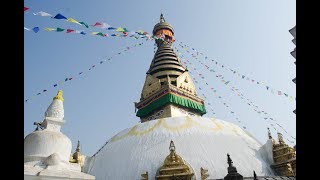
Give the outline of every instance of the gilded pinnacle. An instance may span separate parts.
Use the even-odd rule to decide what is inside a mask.
[[[59,90],[57,94],[53,99],[53,100],[57,99],[58,100],[64,101],[63,96],[62,98],[63,92],[62,90]]]

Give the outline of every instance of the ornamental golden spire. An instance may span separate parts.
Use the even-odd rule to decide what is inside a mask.
[[[58,100],[64,101],[63,96],[62,98],[63,92],[62,90],[59,90],[57,94],[53,99],[53,100],[57,99]]]

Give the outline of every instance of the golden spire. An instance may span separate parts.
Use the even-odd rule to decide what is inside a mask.
[[[62,90],[59,90],[57,94],[53,99],[53,100],[57,99],[58,100],[64,101],[63,96],[62,98],[63,92]]]
[[[75,151],[72,156],[73,162],[81,164],[82,163],[81,160],[80,143],[79,139],[77,145],[77,146]]]
[[[76,151],[79,152],[80,152],[80,141],[78,140]]]
[[[180,179],[190,179],[193,177],[194,173],[192,170],[186,163],[175,151],[175,146],[172,140],[171,140],[169,148],[170,152],[170,154],[166,157],[164,162],[162,166],[158,169],[156,176],[156,180],[165,179],[169,179],[173,178]]]

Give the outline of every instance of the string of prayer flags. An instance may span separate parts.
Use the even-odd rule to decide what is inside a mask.
[[[131,46],[129,46],[125,47],[122,51],[121,49],[120,52],[114,54],[110,57],[99,62],[101,64],[106,61],[109,61],[116,56],[120,54],[129,50],[133,49],[133,47],[141,46],[143,43],[143,42],[141,43],[137,43]],[[76,78],[80,78],[83,77],[84,72],[82,71],[78,73],[78,77],[76,76],[72,77],[68,77],[64,78],[64,80],[57,82],[59,83],[55,83],[50,87],[56,88],[58,86],[62,85],[62,84],[70,81]],[[94,64],[89,68],[87,72],[91,71],[92,70],[97,66]],[[25,99],[25,102],[29,102],[30,100],[35,98],[35,96],[32,96],[32,98],[29,98]],[[45,89],[41,91],[43,92],[47,92],[49,90]],[[42,93],[40,92],[39,92],[35,95],[39,95]]]
[[[33,13],[33,15],[40,16],[48,17],[52,17],[52,15],[48,13],[41,11],[37,13]]]
[[[57,19],[66,19],[67,21],[67,18],[61,14],[59,12],[57,15],[52,18]]]
[[[216,93],[218,91],[216,90],[212,87],[211,86],[211,90],[213,90],[215,96],[219,98],[219,102],[223,104],[225,108],[226,107],[227,108],[227,112],[233,115],[237,121],[237,122],[242,124],[242,127],[246,128],[243,124],[243,122],[241,122],[235,113],[227,103],[223,102],[223,100],[221,96]],[[196,74],[201,77],[202,77],[204,76],[195,69],[197,68],[192,68],[197,72]],[[208,100],[206,96],[202,92],[203,97]],[[209,86],[208,82],[205,82],[207,86]],[[210,108],[213,113],[214,114],[216,113],[214,113],[212,108]],[[198,87],[199,90],[202,90],[202,88]],[[193,76],[193,80],[196,81],[194,77]],[[211,103],[206,103],[209,105],[211,105]],[[186,60],[187,62],[189,61],[187,60]],[[184,60],[183,58],[182,60]],[[192,67],[194,67],[193,65]],[[191,72],[190,73],[191,75]]]
[[[180,47],[185,51],[189,53],[193,58],[198,59],[198,55],[200,54],[202,55],[204,54],[200,52],[200,53],[194,48],[191,47],[181,42],[179,42],[179,47]],[[237,73],[238,77],[242,77],[242,79],[244,79],[258,85],[262,85],[266,84],[261,81],[258,81],[253,78],[246,77],[245,75],[241,75],[240,73]],[[236,71],[231,68],[226,67],[226,66],[219,63],[215,60],[211,59],[212,62],[215,62],[216,65],[222,65],[217,67],[220,67],[226,69],[232,72],[232,74],[236,74]],[[287,94],[289,93],[283,93],[283,91],[278,91],[278,95],[284,95],[284,97],[291,97]],[[270,90],[271,93],[274,94],[273,90],[269,87],[271,86],[264,86],[262,87],[266,87],[267,90]],[[209,58],[206,56],[204,56],[204,59],[206,60]],[[192,50],[193,52],[188,51],[188,49]],[[210,66],[206,65],[207,68]],[[200,60],[201,64],[203,64]],[[192,53],[195,52],[197,53]]]
[[[237,94],[237,95],[241,97],[241,99],[244,99],[248,101],[246,104],[249,106],[255,107],[258,108],[258,106],[254,105],[252,101],[249,99],[244,97],[242,93],[237,90],[240,90],[234,87],[232,87],[231,90]],[[265,115],[269,114],[268,113],[262,110],[263,111],[257,111],[255,108],[254,111],[261,115]],[[219,76],[222,81],[220,82],[225,82],[223,79],[223,76],[219,75],[216,75],[217,79]],[[270,117],[266,117],[264,116],[263,118],[264,120],[268,120],[269,118]],[[198,76],[203,77],[202,74],[198,73],[197,75],[200,75]],[[295,137],[293,137],[284,130],[285,132],[293,138]],[[272,118],[270,118],[271,120],[276,121]],[[221,99],[221,96],[217,97],[220,99]],[[187,63],[188,61],[191,65],[191,63],[187,60]],[[196,68],[192,68],[195,70],[196,70]],[[205,83],[208,85],[208,84],[206,81]],[[278,126],[282,128],[280,125]],[[224,105],[226,105],[225,102]],[[184,60],[183,58],[182,60]],[[207,67],[206,69],[208,69]],[[224,83],[226,84],[228,83]]]

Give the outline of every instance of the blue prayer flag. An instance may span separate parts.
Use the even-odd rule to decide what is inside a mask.
[[[59,13],[55,16],[53,17],[56,19],[67,19],[67,18]]]
[[[41,29],[38,27],[34,27],[32,30],[36,33]]]

